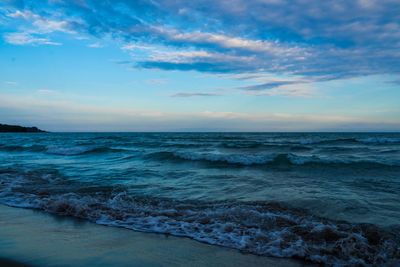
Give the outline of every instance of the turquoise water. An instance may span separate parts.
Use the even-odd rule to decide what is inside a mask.
[[[124,227],[135,230],[186,236],[203,242],[230,247],[255,254],[282,257],[299,257],[311,261],[329,264],[400,264],[399,236],[400,222],[400,133],[184,133],[2,133],[0,137],[0,202],[12,206],[33,208],[63,215],[80,217],[105,225]]]

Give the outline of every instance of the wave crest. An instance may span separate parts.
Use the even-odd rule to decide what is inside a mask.
[[[134,230],[170,234],[189,237],[202,242],[234,248],[259,255],[282,257],[296,257],[318,263],[333,265],[400,265],[400,248],[396,235],[369,224],[354,224],[330,221],[307,215],[302,211],[283,207],[277,203],[255,202],[185,202],[147,197],[134,197],[125,190],[102,189],[91,192],[72,193],[62,185],[60,180],[52,184],[53,179],[43,178],[37,173],[1,173],[0,201],[9,205],[39,209],[56,214],[83,218],[100,224],[123,227]],[[31,183],[54,186],[44,186],[48,191],[29,190]],[[79,188],[81,184],[75,184]]]
[[[50,145],[46,147],[46,153],[58,155],[77,155],[82,154],[88,151],[89,149],[82,147],[61,147],[53,145]]]
[[[383,144],[388,143],[400,143],[400,139],[398,138],[394,138],[376,137],[371,137],[369,138],[364,138],[354,139],[358,142],[365,143],[379,143]]]
[[[347,165],[354,164],[373,164],[387,166],[400,166],[400,163],[396,161],[388,161],[384,159],[380,161],[374,161],[338,159],[331,158],[329,159],[321,158],[315,155],[307,156],[288,153],[262,154],[230,154],[208,153],[186,152],[178,152],[165,151],[161,152],[156,152],[148,155],[149,158],[152,158],[164,160],[178,160],[201,161],[212,163],[220,163],[246,166],[257,165],[269,165],[273,166],[290,165],[300,165],[315,164],[332,165],[343,164]]]

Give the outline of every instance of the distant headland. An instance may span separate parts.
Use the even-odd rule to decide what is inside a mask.
[[[0,132],[47,132],[42,130],[35,127],[25,127],[21,126],[13,125],[0,124]]]

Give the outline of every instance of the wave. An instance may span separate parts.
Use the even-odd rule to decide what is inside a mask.
[[[258,148],[262,146],[264,144],[257,142],[231,142],[227,143],[221,143],[220,146],[226,148]]]
[[[347,138],[327,139],[296,139],[290,138],[292,139],[272,139],[264,140],[265,145],[266,144],[295,144],[304,145],[321,144],[340,143],[353,142],[357,142],[356,139],[352,138]]]
[[[354,139],[358,142],[365,143],[378,143],[382,144],[389,143],[400,143],[400,138],[396,138],[376,137],[372,137],[368,138]]]
[[[394,266],[400,264],[400,247],[395,232],[391,233],[369,224],[352,224],[345,222],[330,221],[305,214],[302,210],[286,208],[277,203],[255,202],[186,202],[148,197],[136,197],[129,194],[126,190],[101,187],[93,191],[73,190],[64,184],[62,179],[49,175],[30,172],[20,173],[4,173],[0,173],[0,202],[13,206],[33,208],[60,215],[79,217],[104,225],[123,227],[134,230],[168,234],[189,237],[202,242],[238,249],[245,252],[266,256],[302,258],[309,261],[331,265],[387,265]],[[83,188],[85,184],[74,183],[75,188]]]
[[[69,156],[75,155],[79,155],[91,153],[103,153],[116,152],[133,151],[129,150],[120,148],[102,147],[96,147],[74,146],[70,146],[66,147],[53,145],[44,146],[40,145],[25,146],[11,145],[0,145],[0,151],[7,151],[11,152],[15,151],[22,152],[26,151],[27,152],[43,152],[49,154]]]
[[[50,145],[46,147],[46,151],[45,152],[49,154],[62,155],[78,155],[83,154],[89,151],[89,149],[84,147],[63,147],[52,145]]]
[[[201,161],[201,160],[213,162],[220,162],[236,164],[245,165],[256,165],[265,164],[271,162],[273,162],[277,155],[249,155],[243,156],[245,155],[231,154],[218,154],[202,153],[180,152],[175,152],[168,154],[176,158],[195,161]],[[169,153],[168,151],[163,153]]]
[[[269,150],[273,149],[278,150],[299,151],[308,151],[313,150],[312,146],[308,146],[299,144],[292,143],[294,144],[285,144],[273,143],[251,142],[238,142],[234,143],[221,143],[216,146],[216,147],[220,147],[235,150],[245,149],[254,150],[258,149],[263,150]]]
[[[106,153],[115,152],[134,151],[131,149],[115,148],[104,146],[99,146],[95,147],[91,146],[68,146],[46,145],[48,146],[40,145],[32,145],[28,146],[24,145],[8,145],[0,144],[0,151],[7,151],[11,152],[15,151],[20,152],[43,152],[49,154],[70,156],[75,155],[79,155],[91,153]]]
[[[378,137],[369,137],[367,138],[344,138],[322,139],[317,139],[319,140],[311,139],[273,139],[265,140],[264,142],[268,144],[268,143],[275,144],[298,144],[302,145],[323,144],[346,143],[362,143],[375,144],[373,143],[379,144],[400,143],[400,138]]]
[[[325,158],[321,158],[315,155],[309,156],[296,155],[291,153],[255,154],[227,154],[207,153],[185,152],[176,152],[165,151],[148,154],[148,158],[153,158],[163,160],[178,160],[201,161],[213,163],[223,163],[228,164],[249,166],[252,165],[270,165],[274,166],[289,165],[298,165],[315,164],[332,165],[343,164],[347,165],[354,164],[373,164],[387,166],[400,166],[400,162],[396,161],[389,161],[384,159],[380,161],[337,159],[333,158],[329,159]]]
[[[47,146],[46,153],[50,154],[61,155],[71,156],[72,155],[79,155],[91,153],[101,153],[118,152],[122,152],[131,151],[124,149],[120,148],[102,147],[72,147],[64,147],[56,146],[50,145],[52,146]]]
[[[16,145],[8,145],[0,144],[0,151],[11,151],[9,152],[16,151],[24,151],[37,152],[42,151],[45,147],[46,146],[38,145],[26,145],[22,146]]]

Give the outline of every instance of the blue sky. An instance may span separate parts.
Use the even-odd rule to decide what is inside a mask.
[[[0,1],[0,123],[31,125],[54,131],[400,131],[400,5],[397,0],[322,1],[316,0],[244,0],[182,1],[178,0],[98,1],[73,0],[22,1]]]

